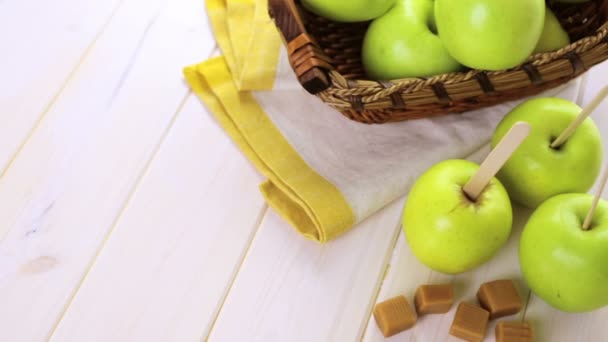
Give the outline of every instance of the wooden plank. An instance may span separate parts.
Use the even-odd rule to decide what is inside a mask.
[[[266,208],[257,187],[261,179],[224,133],[202,109],[199,101],[192,95],[133,197],[53,335],[53,341],[194,341],[206,336],[229,288]]]
[[[338,240],[322,245],[304,239],[272,211],[267,213],[210,335],[209,341],[353,341],[361,336],[372,304],[370,299],[377,289],[396,238],[398,230],[396,219],[401,211],[401,202],[395,202]]]
[[[118,0],[99,1],[93,0],[69,0],[47,1],[20,0],[3,2],[0,11],[0,44],[2,51],[0,71],[3,80],[0,84],[0,158],[0,176],[24,142],[42,115],[48,111],[63,89],[75,70],[86,58],[88,53],[122,1]]]
[[[0,236],[5,236],[0,244],[0,320],[3,324],[0,334],[1,341],[37,341],[46,338],[62,314],[149,162],[189,93],[181,75],[182,66],[207,57],[214,45],[204,15],[204,3],[198,0],[162,1],[126,0],[79,69],[0,181]]]
[[[582,314],[574,314],[564,313],[552,308],[537,296],[531,295],[525,320],[530,320],[534,325],[538,333],[538,341],[608,341],[606,323],[608,319],[608,307],[594,312]],[[603,63],[590,71],[581,101],[582,106],[588,105],[599,91],[605,86],[608,73],[608,63]],[[608,103],[601,104],[591,116],[598,126],[602,135],[604,146],[604,161],[608,160],[608,116]],[[597,183],[592,191],[597,190]],[[605,199],[608,195],[604,194]]]

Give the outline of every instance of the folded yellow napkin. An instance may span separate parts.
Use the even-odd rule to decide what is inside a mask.
[[[350,121],[301,88],[291,70],[274,25],[267,15],[267,0],[207,0],[207,9],[222,56],[185,68],[185,76],[194,91],[242,151],[268,180],[261,185],[261,191],[270,206],[307,238],[321,242],[336,238],[389,203],[405,194],[418,175],[436,162],[451,158],[462,158],[486,145],[497,122],[519,101],[463,114],[391,124],[372,126]],[[579,81],[573,82],[544,94],[574,100],[579,90]]]

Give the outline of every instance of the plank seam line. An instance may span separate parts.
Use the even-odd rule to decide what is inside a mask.
[[[383,264],[381,278],[380,276],[375,286],[374,294],[368,304],[364,317],[363,324],[358,334],[359,336],[359,341],[363,341],[366,335],[367,329],[372,315],[373,309],[381,291],[389,271],[394,254],[395,249],[398,242],[399,237],[401,234],[401,222],[398,222],[397,226],[394,233],[386,255]]]
[[[397,227],[400,229],[396,229],[398,235],[393,240],[390,245],[385,260],[384,271],[381,278],[377,284],[378,288],[375,293],[375,295],[370,299],[372,299],[364,317],[364,326],[361,332],[360,336],[359,341],[363,341],[365,338],[370,319],[372,314],[373,308],[383,287],[385,281],[388,274],[387,270],[390,265],[390,262],[395,251],[396,246],[398,242],[399,237],[401,234],[401,222],[398,222]],[[472,152],[465,156],[464,158],[467,159],[474,155],[487,146],[488,142],[484,142],[479,146],[473,149]]]
[[[50,340],[56,331],[68,310],[94,266],[117,225],[125,212],[137,191],[141,182],[145,177],[154,160],[164,143],[169,133],[173,127],[188,100],[192,94],[190,90],[184,96],[178,106],[169,123],[165,128],[160,138],[142,169],[137,176],[124,202],[112,223],[103,240],[89,264],[84,274],[76,287],[72,292],[56,321],[49,333],[46,340]]]
[[[247,246],[239,259],[239,264],[235,268],[233,275],[229,281],[220,302],[218,307],[209,327],[209,331],[203,339],[205,341],[209,341],[216,324],[226,302],[227,298],[228,298],[239,275],[243,265],[249,254],[254,241],[268,212],[268,205],[265,203],[257,218],[253,230],[248,239]]]
[[[531,298],[533,295],[531,290],[529,288],[527,292],[527,297],[525,303],[525,305],[523,309],[523,313],[522,315],[521,322],[525,322],[525,320],[531,299]]]
[[[9,170],[16,160],[18,156],[39,127],[45,117],[61,96],[80,68],[88,58],[90,54],[97,42],[106,30],[119,10],[126,0],[120,0],[114,8],[93,39],[90,44],[86,47],[77,64],[69,73],[66,79],[62,83],[56,93],[52,97],[27,133],[27,135],[9,159],[4,169],[0,169],[0,179],[2,179],[8,170]]]
[[[209,341],[210,337],[221,314],[226,301],[230,294],[245,261],[250,252],[254,240],[261,228],[261,225],[268,211],[268,205],[265,203],[259,215],[256,219],[253,230],[248,239],[246,248],[243,251],[243,253],[239,259],[239,263],[235,267],[232,277],[229,280],[225,291],[221,298],[218,306],[209,326],[209,330],[202,338],[203,341]],[[213,56],[221,52],[219,45],[216,42],[215,46],[210,55]]]

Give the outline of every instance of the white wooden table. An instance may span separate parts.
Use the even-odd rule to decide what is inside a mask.
[[[265,205],[257,189],[261,179],[182,81],[181,67],[206,59],[216,49],[201,0],[0,0],[0,249],[0,341],[196,341],[383,341],[369,314],[375,302],[401,293],[411,298],[416,287],[423,283],[449,281],[456,282],[458,300],[473,300],[475,290],[481,282],[507,276],[519,279],[515,244],[526,214],[520,211],[513,238],[496,259],[472,273],[450,277],[431,272],[414,259],[400,233],[401,199],[338,240],[323,246],[304,240]],[[520,291],[527,301],[526,310],[512,320],[529,319],[536,326],[540,341],[608,341],[608,309],[582,315],[560,314],[532,295],[519,280]],[[412,331],[393,337],[391,341],[445,341],[454,309],[449,314],[423,318]],[[606,80],[608,64],[594,69],[579,97],[584,104]],[[608,137],[607,104],[594,116]],[[486,339],[493,341],[493,330]]]

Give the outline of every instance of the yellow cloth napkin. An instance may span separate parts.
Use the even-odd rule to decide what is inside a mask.
[[[405,194],[418,176],[436,162],[450,158],[462,158],[486,145],[496,124],[517,102],[497,106],[484,110],[457,115],[392,124],[369,126],[348,120],[303,90],[294,76],[274,25],[267,15],[267,0],[206,0],[208,13],[222,56],[185,68],[185,76],[194,91],[242,151],[268,180],[261,185],[261,191],[270,206],[307,238],[321,242],[326,242],[339,236],[389,203]],[[578,94],[579,82],[575,81],[546,94],[574,100]]]
[[[209,18],[217,40],[238,90],[251,90],[272,89],[281,41],[274,25],[268,15],[267,0],[207,0],[206,5]]]

